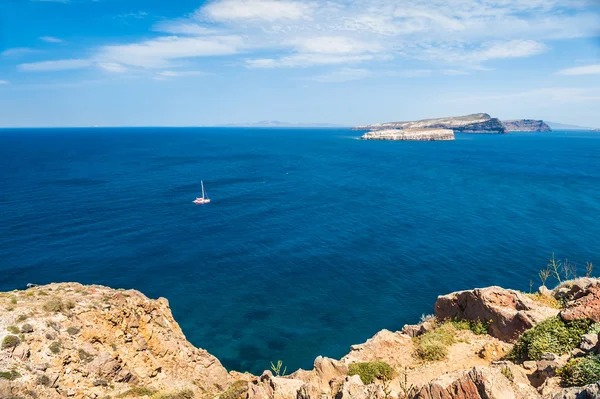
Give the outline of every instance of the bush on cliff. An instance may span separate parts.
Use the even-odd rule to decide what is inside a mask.
[[[487,334],[489,330],[489,322],[483,321],[479,319],[475,321],[463,319],[464,320],[455,320],[451,322],[453,326],[457,329],[466,330],[471,330],[474,334],[479,335]]]
[[[592,323],[588,320],[575,320],[571,322],[565,322],[558,317],[552,317],[524,332],[515,345],[511,354],[511,358],[519,360],[540,360],[543,353],[549,352],[561,355],[570,351],[578,346],[581,336],[586,333]]]
[[[231,385],[224,393],[219,396],[219,399],[241,399],[245,398],[248,390],[248,381],[238,380]]]
[[[419,358],[429,361],[435,361],[445,359],[448,353],[448,346],[452,345],[455,341],[455,328],[451,323],[447,323],[438,327],[434,330],[426,333],[416,339],[416,353]]]
[[[582,386],[594,383],[600,381],[600,356],[596,355],[587,357],[571,359],[564,367],[558,370],[558,374],[561,378],[562,384],[569,386]]]
[[[13,348],[19,345],[20,343],[20,338],[14,335],[7,335],[3,340],[1,346],[2,349]]]
[[[390,381],[393,377],[394,372],[392,367],[388,363],[380,361],[375,361],[371,362],[360,362],[351,364],[348,370],[348,376],[358,375],[364,384],[370,384],[376,379],[384,381]]]

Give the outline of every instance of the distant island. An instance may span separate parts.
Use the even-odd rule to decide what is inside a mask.
[[[346,127],[346,125],[327,123],[293,123],[277,121],[272,121],[266,120],[264,121],[253,122],[247,123],[232,123],[228,124],[218,125],[220,127],[260,127],[267,128],[265,127],[282,128],[305,128],[312,127],[331,128],[335,128]]]
[[[502,122],[507,131],[512,132],[548,132],[552,131],[551,127],[546,123],[542,120],[521,119],[523,120],[507,120]]]
[[[370,130],[370,132],[362,136],[362,139],[371,140],[415,140],[422,141],[445,140],[454,140],[454,132],[466,133],[505,134],[508,132],[499,119],[493,118],[488,113],[479,113],[464,116],[427,119],[415,121],[397,122],[392,122],[354,127],[354,130]]]
[[[589,127],[585,127],[576,125],[564,124],[563,123],[553,122],[547,121],[546,123],[554,130],[600,130],[600,129],[596,129]]]

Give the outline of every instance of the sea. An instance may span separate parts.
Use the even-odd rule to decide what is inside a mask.
[[[470,288],[498,285],[528,292],[540,285],[538,274],[552,255],[570,261],[584,275],[586,260],[596,265],[600,277],[600,133],[578,131],[497,135],[458,135],[455,141],[423,142],[358,141],[361,132],[342,129],[174,128],[74,128],[66,129],[0,129],[0,290],[24,289],[26,285],[70,281],[139,290],[152,298],[167,297],[174,315],[189,341],[217,356],[228,369],[258,373],[280,359],[289,370],[310,369],[316,356],[339,358],[383,328],[395,331],[431,312],[438,295]],[[212,202],[204,206],[191,203],[200,193],[202,180]]]

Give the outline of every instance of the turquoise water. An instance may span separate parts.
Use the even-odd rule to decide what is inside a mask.
[[[152,297],[168,297],[174,314],[189,340],[219,357],[228,368],[258,372],[268,367],[271,360],[282,359],[289,369],[309,368],[317,355],[340,357],[382,328],[395,330],[432,311],[436,295],[451,291],[495,284],[526,290],[553,251],[581,265],[587,260],[600,264],[600,134],[584,132],[500,135],[458,135],[455,142],[384,142],[355,140],[360,133],[347,130],[175,129],[107,129],[0,130],[0,290],[22,288],[29,282],[75,281],[138,289]],[[190,202],[199,194],[201,178],[213,202],[202,207]]]

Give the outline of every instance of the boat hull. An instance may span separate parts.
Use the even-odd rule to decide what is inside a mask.
[[[195,204],[205,204],[210,203],[210,199],[206,199],[198,198],[192,202]]]

